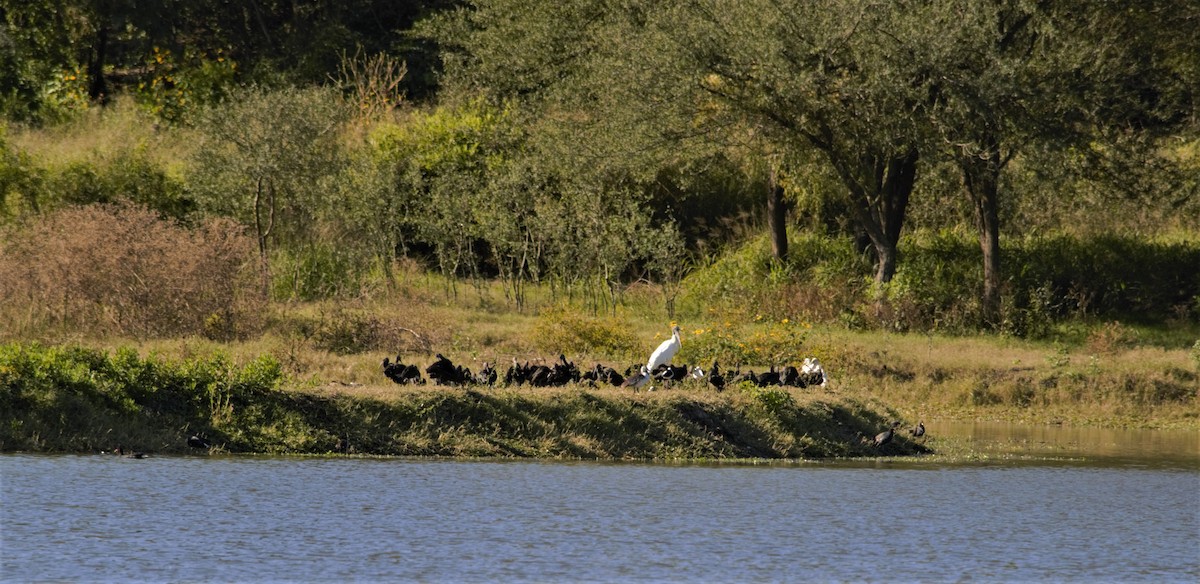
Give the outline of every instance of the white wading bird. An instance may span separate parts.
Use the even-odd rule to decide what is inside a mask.
[[[661,365],[669,364],[674,355],[678,352],[681,346],[681,340],[679,335],[681,328],[676,324],[672,329],[672,337],[661,343],[658,347],[651,355],[646,365],[647,369],[652,372]]]

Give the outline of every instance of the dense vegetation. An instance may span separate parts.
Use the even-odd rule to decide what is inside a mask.
[[[4,132],[0,137],[3,219],[12,228],[43,220],[63,206],[125,202],[147,207],[191,227],[220,216],[235,219],[257,242],[261,291],[276,299],[316,299],[359,294],[394,279],[394,262],[408,258],[455,279],[500,278],[511,306],[524,310],[525,286],[544,282],[597,310],[614,308],[628,284],[645,280],[661,287],[671,315],[685,278],[699,277],[765,227],[774,260],[725,285],[743,287],[763,273],[813,289],[787,294],[835,299],[799,316],[869,326],[970,331],[982,327],[1028,336],[1046,332],[1030,319],[1083,316],[1157,323],[1196,320],[1200,307],[1195,263],[1197,216],[1196,88],[1200,70],[1195,10],[1177,3],[1109,2],[1093,5],[935,0],[888,8],[844,0],[721,7],[704,2],[648,3],[479,1],[471,3],[256,3],[252,15],[219,3],[5,2]],[[838,261],[792,249],[796,229]]]
[[[566,352],[614,362],[644,359],[644,338],[672,319],[687,324],[686,358],[766,366],[805,355],[833,356],[853,378],[887,380],[874,336],[855,354],[800,331],[970,336],[1029,341],[1053,363],[1062,349],[1097,367],[1010,375],[988,356],[977,370],[919,367],[897,394],[947,406],[1081,404],[1091,399],[1124,407],[1197,406],[1190,356],[1200,342],[1200,8],[1186,2],[1123,0],[745,1],[471,0],[353,1],[0,0],[0,341],[105,344],[193,338],[266,347],[293,377],[345,374],[304,369],[314,353],[359,356],[374,375],[383,354],[451,351],[492,361]],[[1152,348],[1170,353],[1133,378],[1107,369],[1099,359]],[[481,323],[504,317],[523,323],[498,332]]]

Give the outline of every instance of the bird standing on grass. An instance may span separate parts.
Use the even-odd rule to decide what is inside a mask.
[[[923,424],[923,422],[919,422],[918,425],[910,430],[911,434],[915,437],[924,437],[926,430]]]
[[[709,371],[707,378],[709,383],[715,387],[717,391],[722,391],[725,385],[725,377],[721,374],[718,363],[715,359],[713,364]]]
[[[651,372],[660,366],[665,364],[669,364],[674,356],[681,349],[681,341],[680,336],[681,328],[677,325],[672,326],[672,337],[662,342],[658,347],[651,355],[646,365],[646,369]]]
[[[627,388],[638,389],[645,385],[651,377],[649,369],[645,366],[641,366],[640,372],[628,376],[620,386],[622,388]]]
[[[892,441],[896,429],[902,424],[898,421],[894,421],[891,427],[875,436],[874,443],[876,447],[880,447]]]

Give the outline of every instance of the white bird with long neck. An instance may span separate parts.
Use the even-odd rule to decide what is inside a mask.
[[[680,336],[681,328],[676,324],[672,329],[672,337],[661,343],[658,347],[651,355],[646,365],[647,369],[652,372],[661,365],[668,364],[681,347],[681,341]]]

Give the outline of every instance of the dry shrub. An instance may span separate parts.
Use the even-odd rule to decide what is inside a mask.
[[[1090,333],[1086,340],[1087,349],[1093,354],[1100,355],[1110,355],[1122,350],[1131,348],[1137,345],[1137,333],[1132,329],[1118,322],[1107,322]]]
[[[148,209],[129,206],[94,205],[61,209],[40,218],[0,240],[0,296],[4,318],[29,333],[57,331],[101,335],[148,337],[197,334],[222,340],[256,331],[265,303],[252,281],[254,243],[233,220],[210,219],[191,229],[164,220]]]

